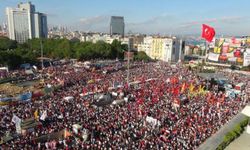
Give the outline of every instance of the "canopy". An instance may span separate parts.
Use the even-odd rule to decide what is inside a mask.
[[[219,80],[227,80],[225,76],[223,74],[213,73],[198,73],[198,77],[199,76],[208,80],[211,80],[213,78]]]
[[[245,108],[240,112],[243,114],[249,117],[250,117],[250,106],[245,106]]]
[[[82,128],[81,125],[77,124],[75,124],[71,127],[78,129],[81,129]]]
[[[72,96],[66,96],[68,97],[64,97],[64,100],[70,101],[68,100],[73,100],[75,98]]]
[[[52,60],[50,58],[44,57],[39,57],[36,59],[41,60]]]
[[[4,70],[8,72],[8,67],[0,67],[0,70]]]

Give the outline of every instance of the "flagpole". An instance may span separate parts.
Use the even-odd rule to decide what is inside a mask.
[[[42,71],[44,69],[44,65],[43,54],[43,49],[42,40],[40,39],[41,53],[41,59]]]
[[[128,51],[127,60],[128,58],[127,63],[128,63],[127,66],[128,64],[127,68],[128,66],[127,70],[128,68],[127,73],[127,83],[129,88],[129,79],[130,71],[129,73],[130,65],[130,56],[129,58],[130,52],[130,47],[128,43]]]
[[[207,41],[205,39],[205,65],[207,62]]]

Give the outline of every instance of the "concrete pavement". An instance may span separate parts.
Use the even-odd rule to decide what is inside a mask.
[[[246,131],[244,131],[242,135],[236,139],[231,143],[229,143],[231,144],[227,146],[225,150],[250,150],[250,134],[246,133]]]
[[[239,113],[228,122],[230,123],[225,124],[221,129],[209,138],[202,144],[201,144],[197,150],[214,150],[220,145],[223,140],[224,136],[230,131],[240,122],[244,120],[246,116],[240,113]],[[240,150],[242,150],[241,148]]]

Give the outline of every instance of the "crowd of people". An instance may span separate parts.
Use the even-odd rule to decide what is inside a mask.
[[[45,84],[53,85],[60,84],[61,88],[52,93],[44,99],[2,108],[0,110],[0,137],[2,137],[8,132],[12,134],[16,133],[16,127],[13,121],[13,114],[23,120],[31,118],[34,118],[34,113],[38,111],[39,118],[43,125],[36,126],[32,131],[24,133],[26,135],[18,135],[14,139],[0,145],[1,149],[121,149],[195,149],[209,137],[215,133],[244,107],[248,102],[250,94],[250,90],[249,76],[232,73],[224,73],[224,76],[228,78],[228,82],[235,85],[237,83],[242,82],[246,84],[245,88],[241,91],[245,96],[239,94],[233,99],[225,96],[225,93],[215,88],[216,85],[212,85],[187,67],[180,64],[172,65],[161,62],[134,62],[130,64],[129,85],[127,81],[127,76],[126,63],[122,62],[115,62],[97,69],[87,69],[83,67],[69,65],[61,65],[44,69],[40,75],[45,78]],[[120,105],[115,105],[111,104],[97,107],[93,105],[97,100],[95,93],[102,94],[116,92],[119,96],[113,96],[114,100],[128,98],[125,102]],[[56,139],[48,139],[45,141],[40,141],[34,140],[39,137],[60,131],[65,129],[72,134],[64,138]],[[88,131],[87,138],[76,138],[80,136],[74,134],[72,125],[79,124],[83,130]],[[68,96],[74,97],[72,101],[64,98]],[[206,92],[197,94],[202,87]],[[46,110],[46,116],[43,115]]]

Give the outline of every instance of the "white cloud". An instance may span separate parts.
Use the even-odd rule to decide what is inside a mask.
[[[106,23],[109,18],[109,16],[93,16],[95,17],[80,18],[79,20],[81,24],[86,24],[84,25],[93,24],[99,24]]]
[[[192,27],[196,25],[200,25],[204,23],[227,23],[231,24],[232,23],[236,23],[245,19],[246,19],[246,17],[238,16],[224,16],[226,17],[217,18],[213,18],[202,20],[195,21],[184,23],[183,23],[178,27],[181,28],[185,28]]]

